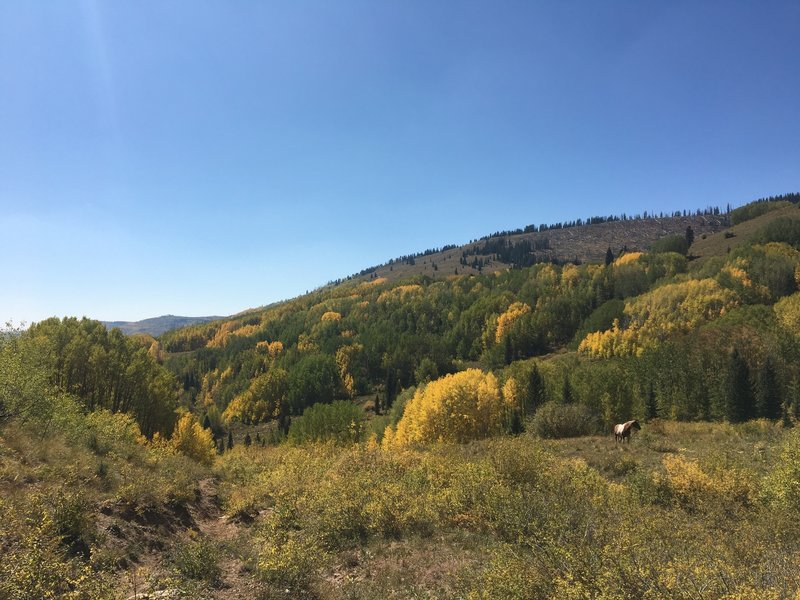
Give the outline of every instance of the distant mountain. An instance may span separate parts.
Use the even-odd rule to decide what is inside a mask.
[[[109,329],[118,328],[127,335],[142,333],[148,334],[154,336],[158,336],[168,331],[180,328],[203,323],[224,318],[219,316],[191,317],[170,315],[166,315],[147,319],[134,322],[116,321],[112,322],[102,322]]]

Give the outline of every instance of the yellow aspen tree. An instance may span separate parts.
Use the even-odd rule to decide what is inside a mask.
[[[430,442],[448,442],[463,443],[473,439],[479,439],[501,432],[504,426],[505,408],[496,377],[491,373],[485,374],[477,368],[449,375],[428,384],[425,388],[418,390],[409,402],[394,434],[393,445],[400,446]]]
[[[497,322],[497,326],[495,334],[495,342],[499,343],[508,332],[514,323],[521,317],[526,314],[531,312],[531,307],[525,303],[519,302],[513,302],[505,312],[498,317]]]
[[[211,432],[202,427],[191,413],[185,412],[177,422],[171,438],[172,445],[175,450],[205,465],[211,465],[215,456],[215,445]]]

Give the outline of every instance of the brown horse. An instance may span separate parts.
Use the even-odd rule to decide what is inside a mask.
[[[632,420],[625,423],[615,425],[614,428],[615,442],[625,442],[626,438],[630,443],[630,437],[633,429],[640,430],[641,428],[638,420]]]

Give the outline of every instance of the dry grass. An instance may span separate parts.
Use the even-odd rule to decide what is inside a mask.
[[[684,234],[689,225],[694,229],[696,240],[705,233],[709,238],[725,228],[722,216],[687,216],[610,222],[535,233],[513,235],[508,238],[515,244],[523,240],[549,240],[551,250],[544,254],[559,260],[570,261],[576,258],[584,262],[602,262],[609,245],[616,253],[625,246],[631,251],[648,249],[653,242],[667,235]],[[459,264],[463,251],[483,245],[483,241],[463,245],[454,249],[415,259],[415,265],[400,263],[380,265],[375,272],[375,276],[384,277],[391,283],[417,275],[425,275],[435,279],[444,279],[455,276],[457,270],[459,275],[477,275],[477,269]],[[483,273],[501,272],[509,268],[508,264],[492,261],[483,267]],[[368,280],[370,274],[359,279]],[[469,255],[468,262],[475,257]],[[433,269],[434,262],[439,270]]]
[[[800,205],[792,205],[777,209],[719,232],[706,234],[705,240],[700,232],[695,231],[695,239],[690,249],[690,255],[697,257],[699,261],[715,256],[724,256],[729,250],[733,250],[739,246],[746,243],[754,234],[768,223],[778,218],[787,216],[800,217]],[[734,234],[731,238],[726,235]]]

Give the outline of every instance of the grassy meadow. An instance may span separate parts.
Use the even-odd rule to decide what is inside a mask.
[[[546,441],[529,433],[458,444],[440,444],[385,450],[375,442],[236,447],[205,466],[137,435],[135,425],[121,414],[63,415],[60,411],[47,435],[29,425],[1,430],[0,598],[8,598],[416,598],[793,598],[800,587],[800,430],[761,420],[741,424],[656,422],[645,423],[629,444],[617,444],[609,434]]]

